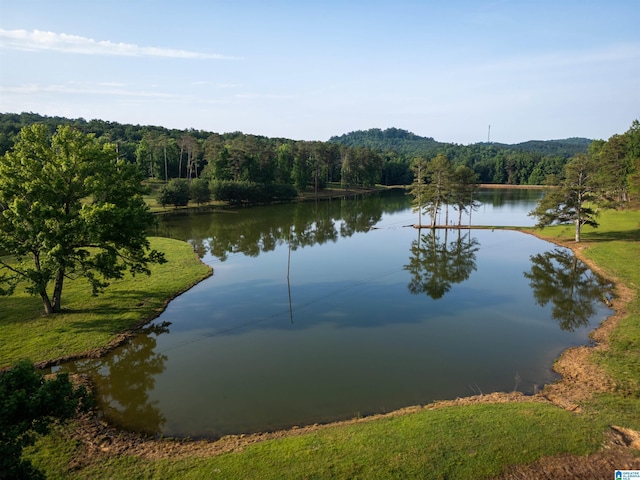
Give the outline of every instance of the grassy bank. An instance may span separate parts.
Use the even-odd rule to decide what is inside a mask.
[[[616,387],[614,392],[599,394],[584,402],[580,413],[567,411],[547,403],[524,402],[520,403],[476,404],[421,410],[403,415],[349,424],[338,424],[307,433],[292,435],[240,446],[235,452],[206,457],[168,444],[167,450],[176,454],[155,456],[140,456],[133,453],[87,455],[87,447],[71,436],[70,429],[62,430],[41,440],[28,454],[38,466],[45,468],[51,478],[301,478],[490,478],[499,474],[509,465],[531,463],[542,457],[564,454],[586,455],[602,449],[610,424],[640,430],[640,294],[640,270],[637,265],[640,254],[640,216],[637,212],[608,212],[603,215],[600,230],[585,229],[580,255],[595,262],[604,273],[630,289],[632,297],[626,308],[626,314],[611,337],[610,348],[591,358],[609,373]],[[555,227],[539,232],[554,240],[563,241],[572,239],[571,227]],[[569,462],[568,457],[560,457],[560,462]]]
[[[36,363],[58,358],[76,355],[106,346],[121,333],[158,314],[163,308],[168,299],[185,290],[209,274],[210,270],[196,258],[190,245],[179,241],[161,238],[151,238],[151,246],[165,253],[168,263],[161,265],[152,265],[152,276],[140,275],[112,282],[102,295],[92,297],[87,282],[82,280],[66,282],[62,300],[64,313],[48,317],[42,317],[43,306],[39,298],[30,296],[18,289],[15,295],[8,297],[0,297],[0,368],[9,366],[19,359],[27,358]]]
[[[209,457],[168,458],[152,460],[131,456],[114,457],[101,459],[73,474],[73,478],[170,478],[193,479],[209,478],[274,480],[285,478],[389,479],[396,478],[441,478],[462,479],[491,477],[499,474],[505,465],[532,461],[539,457],[563,453],[586,454],[596,450],[602,441],[603,425],[595,423],[589,418],[577,416],[550,405],[537,403],[507,404],[497,405],[475,405],[463,407],[449,407],[367,422],[324,429],[317,432],[254,444],[239,452]],[[42,443],[39,451],[42,459],[58,457],[63,439],[53,437]],[[65,448],[67,462],[77,460],[73,448]],[[69,473],[56,471],[51,478]]]

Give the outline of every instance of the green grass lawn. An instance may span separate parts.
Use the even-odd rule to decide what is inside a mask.
[[[208,478],[241,479],[326,478],[351,479],[394,479],[409,478],[458,479],[485,478],[498,475],[506,465],[533,461],[541,456],[564,453],[585,454],[595,451],[602,442],[604,426],[585,416],[578,416],[547,404],[536,403],[477,405],[443,408],[349,425],[331,427],[312,433],[263,442],[247,447],[244,451],[205,458],[146,460],[130,456],[103,459],[80,471],[64,471],[59,458],[64,455],[67,463],[74,456],[73,449],[63,437],[51,436],[40,444],[39,459],[45,464],[58,463],[56,471],[50,470],[51,478],[64,478],[67,474],[75,478],[163,478],[197,479]]]
[[[615,392],[598,395],[584,404],[582,413],[572,413],[548,404],[526,403],[466,405],[429,410],[354,424],[333,426],[307,434],[265,441],[247,447],[241,451],[207,458],[191,457],[151,460],[124,454],[97,459],[88,465],[74,463],[77,447],[65,429],[42,439],[29,453],[29,457],[52,478],[160,478],[164,479],[229,478],[336,478],[340,479],[411,478],[489,478],[502,472],[508,465],[529,463],[545,456],[563,454],[583,455],[597,451],[602,445],[608,426],[612,424],[640,430],[640,284],[640,214],[636,211],[604,212],[599,230],[584,229],[584,254],[594,260],[605,272],[633,290],[635,295],[627,307],[627,315],[612,336],[610,350],[593,358],[609,372],[618,388]],[[28,331],[30,337],[44,336],[39,347],[31,346],[23,354],[17,346],[12,352],[12,358],[27,356],[47,357],[38,348],[53,348],[51,328],[37,333],[32,327],[47,319],[31,318],[39,306],[24,299],[22,305],[13,305],[12,312],[26,311],[23,322],[30,322],[28,330],[19,322],[10,328],[16,341]],[[122,317],[160,286],[143,288],[138,294],[123,288],[119,295],[130,300],[126,305],[118,303]],[[572,238],[572,228],[563,226],[546,229],[540,232],[549,238],[566,240]],[[107,318],[98,317],[88,325],[94,343],[99,343],[97,331],[115,329],[106,326]],[[94,309],[79,297],[76,301],[89,316]],[[73,325],[61,321],[54,331],[80,327],[70,320]],[[71,343],[73,334],[60,337]],[[157,275],[175,275],[174,269]]]
[[[113,281],[103,294],[93,297],[88,282],[80,280],[66,282],[62,299],[64,313],[47,317],[43,316],[43,307],[40,298],[29,296],[19,288],[14,296],[0,298],[0,368],[10,366],[18,360],[25,358],[37,363],[45,360],[77,354],[105,346],[118,334],[155,315],[161,310],[168,299],[185,290],[210,273],[210,269],[197,259],[190,245],[180,241],[162,238],[151,238],[151,246],[165,253],[167,264],[151,266],[152,275],[128,276],[121,280]]]

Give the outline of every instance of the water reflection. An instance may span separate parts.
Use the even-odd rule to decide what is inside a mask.
[[[478,190],[478,200],[483,204],[487,204],[496,207],[502,207],[506,205],[515,206],[534,203],[544,194],[544,190],[536,189],[520,189],[498,188],[482,188]]]
[[[78,361],[69,365],[69,370],[89,375],[97,390],[97,397],[104,416],[111,422],[131,430],[148,434],[154,434],[161,431],[166,419],[158,407],[158,402],[149,399],[149,392],[154,389],[156,376],[164,372],[167,356],[156,351],[156,339],[158,335],[169,332],[168,323],[150,325],[140,330],[134,341],[128,342],[109,355],[101,359]]]
[[[302,247],[335,242],[340,238],[348,238],[359,232],[367,232],[379,222],[384,214],[405,210],[410,202],[410,198],[402,191],[387,191],[380,194],[353,198],[301,203],[201,214],[188,214],[184,216],[169,216],[160,220],[154,234],[156,235],[177,238],[190,242],[200,257],[210,254],[221,261],[226,261],[230,255],[240,254],[255,257],[261,253],[275,250],[278,246],[287,243],[295,250]]]
[[[563,249],[556,249],[531,256],[532,266],[530,272],[524,272],[524,276],[530,280],[530,285],[537,303],[543,307],[550,303],[552,307],[552,318],[558,322],[561,329],[567,331],[573,331],[580,327],[587,325],[596,312],[597,302],[606,299],[606,295],[612,291],[613,285],[594,273],[571,252]]]
[[[425,234],[423,229],[419,229],[418,238],[412,242],[410,252],[409,264],[402,267],[411,273],[411,281],[408,285],[409,292],[414,295],[426,294],[435,300],[442,298],[444,294],[448,292],[453,284],[460,283],[468,279],[472,272],[476,270],[476,253],[479,247],[479,243],[476,238],[472,238],[470,231],[462,234],[460,229],[457,230],[457,238],[448,243],[449,230],[430,230]]]
[[[402,227],[416,222],[407,196],[393,192],[379,197],[294,204],[167,217],[160,221],[157,233],[189,241],[206,262],[216,261],[215,274],[171,302],[157,321],[171,322],[170,335],[167,327],[146,329],[128,344],[100,360],[70,367],[93,375],[107,418],[125,428],[171,436],[214,437],[331,421],[469,394],[470,384],[484,391],[511,391],[518,371],[518,389],[526,393],[554,379],[550,369],[554,359],[567,347],[589,342],[588,333],[608,312],[593,302],[594,315],[583,328],[584,319],[564,330],[550,316],[551,305],[572,295],[579,304],[589,279],[577,276],[572,287],[552,297],[571,276],[562,266],[589,274],[584,266],[553,252],[551,256],[543,254],[555,247],[532,236],[504,230],[417,230]],[[509,202],[501,210],[486,208],[474,215],[474,224],[520,224],[534,204],[511,209]]]

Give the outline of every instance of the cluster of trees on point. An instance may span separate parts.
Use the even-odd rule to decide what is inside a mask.
[[[173,179],[193,180],[200,177],[206,179],[212,197],[216,198],[216,190],[228,198],[230,192],[239,192],[233,201],[266,201],[285,198],[293,191],[284,185],[293,186],[299,192],[307,190],[319,191],[329,183],[338,182],[344,186],[407,185],[413,181],[412,162],[415,157],[433,158],[440,153],[444,155],[456,166],[463,165],[473,170],[478,182],[520,185],[542,184],[549,175],[560,176],[566,160],[577,153],[586,153],[590,140],[578,139],[531,142],[515,145],[480,143],[466,146],[439,142],[396,128],[359,131],[332,138],[327,142],[292,140],[249,135],[238,132],[220,134],[198,130],[181,130],[152,126],[128,125],[99,120],[69,119],[62,117],[48,117],[30,113],[0,115],[0,156],[11,149],[21,128],[36,123],[45,124],[52,135],[60,124],[73,127],[86,134],[93,134],[99,141],[115,144],[119,158],[136,165],[145,178],[157,179],[167,184]],[[183,197],[177,196],[174,200],[168,192],[167,204],[180,204]],[[233,189],[227,182],[237,183]],[[180,181],[170,189],[179,188]]]
[[[449,205],[458,211],[458,225],[461,226],[462,214],[466,212],[470,214],[478,206],[478,202],[474,199],[474,194],[478,187],[476,176],[472,169],[464,165],[455,166],[444,154],[439,154],[429,161],[421,157],[415,158],[412,164],[412,169],[414,173],[414,180],[411,186],[411,193],[414,198],[413,204],[414,210],[419,213],[418,228],[422,227],[422,212],[428,213],[430,217],[430,227],[435,229],[438,216],[441,210],[446,209],[444,225],[449,225]]]
[[[629,130],[623,134],[611,136],[608,141],[594,141],[586,154],[577,154],[564,166],[560,176],[548,176],[548,183],[552,186],[530,214],[538,219],[537,226],[541,228],[554,224],[574,223],[575,227],[575,241],[579,242],[581,238],[581,229],[585,224],[598,228],[597,216],[601,209],[625,207],[637,203],[640,196],[640,121],[634,120]]]
[[[544,182],[551,187],[530,214],[538,219],[537,226],[541,228],[556,223],[575,223],[575,241],[579,243],[581,229],[583,225],[598,226],[597,218],[599,210],[606,208],[617,208],[627,206],[640,195],[640,121],[634,120],[629,130],[623,134],[611,136],[606,142],[602,140],[591,142],[586,152],[577,154],[563,164],[560,173],[550,171],[544,173]],[[414,173],[411,192],[414,197],[414,210],[419,213],[418,225],[422,226],[422,212],[430,214],[430,227],[435,229],[438,216],[444,207],[446,212],[444,225],[448,225],[448,207],[453,206],[458,212],[458,226],[463,212],[471,213],[476,206],[474,195],[477,184],[477,173],[465,164],[455,165],[445,154],[438,154],[429,161],[422,157],[415,158],[411,167]]]

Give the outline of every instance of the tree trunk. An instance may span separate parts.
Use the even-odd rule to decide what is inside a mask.
[[[47,292],[46,294],[46,290],[43,290],[39,292],[42,299],[44,310],[46,315],[50,315],[50,314],[54,313],[54,309],[49,298]]]
[[[63,287],[64,279],[64,269],[60,268],[56,274],[55,284],[54,288],[53,299],[53,303],[52,305],[54,313],[59,313],[61,310],[61,296]]]
[[[580,242],[580,229],[581,231],[580,224],[580,220],[579,218],[574,221],[575,225],[575,242],[578,243]]]
[[[431,229],[435,229],[436,225],[436,220],[439,207],[439,203],[436,199],[436,203],[435,201],[432,211],[431,225]]]
[[[166,144],[164,147],[164,161],[165,179],[165,184],[169,183],[168,182],[168,172],[167,157]]]
[[[178,178],[181,178],[182,161],[184,148],[181,144],[180,149],[179,157],[178,172]]]
[[[38,292],[41,297],[46,316],[54,312],[54,309],[52,305],[49,297],[46,291],[46,282],[44,285],[40,284],[39,288],[39,292]],[[41,271],[41,266],[40,261],[39,252],[33,252],[33,256],[34,262],[36,269],[40,274]]]

